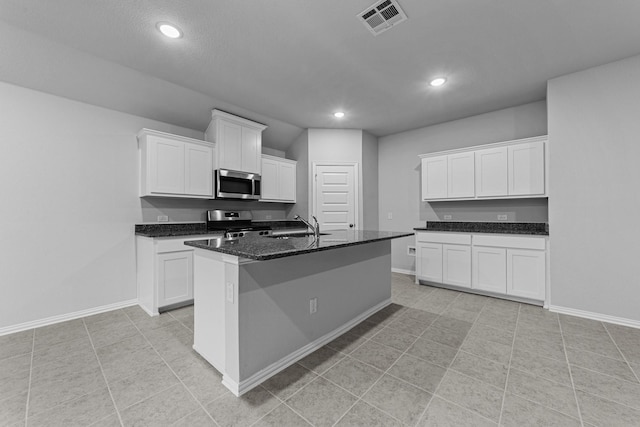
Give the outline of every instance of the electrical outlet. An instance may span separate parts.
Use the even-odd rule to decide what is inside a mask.
[[[167,222],[169,219],[169,217],[165,215],[158,215],[157,217],[157,221],[160,222]]]
[[[234,304],[234,287],[233,283],[226,283],[226,296],[227,302]]]
[[[392,212],[388,212],[387,217],[388,220],[392,220],[393,219],[393,215]]]
[[[309,310],[310,314],[313,314],[317,312],[317,298],[313,298],[309,300]]]
[[[507,214],[498,214],[497,217],[497,219],[502,221],[506,221],[508,218]]]
[[[452,215],[448,214],[446,215],[444,215],[443,218],[445,220],[450,220],[452,219]]]
[[[272,215],[266,215],[266,220],[271,220],[272,219]]]

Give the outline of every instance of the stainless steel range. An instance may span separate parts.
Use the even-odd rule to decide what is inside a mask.
[[[212,210],[207,212],[207,230],[212,231],[223,231],[225,238],[237,238],[249,236],[268,236],[272,234],[271,228],[266,225],[256,225],[252,223],[252,215],[250,211],[238,211]]]

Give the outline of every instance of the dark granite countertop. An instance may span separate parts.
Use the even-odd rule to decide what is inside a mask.
[[[337,230],[328,232],[316,241],[313,236],[291,237],[284,239],[260,236],[248,237],[237,239],[227,239],[221,238],[217,239],[195,240],[185,242],[186,245],[202,249],[214,251],[249,259],[264,261],[273,259],[326,250],[369,243],[377,241],[387,240],[414,235],[411,233],[358,230]]]
[[[137,235],[154,238],[159,237],[173,237],[222,234],[206,230],[206,222],[193,222],[191,223],[159,223],[135,224],[135,234]],[[266,225],[271,227],[273,231],[277,234],[291,230],[305,230],[306,226],[302,222],[294,220],[258,220],[251,223],[258,225]]]
[[[549,235],[549,225],[546,223],[525,223],[503,222],[455,222],[433,221],[427,221],[425,228],[413,228],[417,231],[463,232],[472,233],[488,233],[511,234],[534,235]]]
[[[198,235],[208,235],[221,234],[206,230],[206,222],[199,222],[195,223],[170,223],[136,224],[135,227],[135,234],[140,236],[156,238],[157,237],[174,237]]]

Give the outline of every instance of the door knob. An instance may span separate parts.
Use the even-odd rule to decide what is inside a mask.
[[[349,224],[349,227],[352,228],[354,227],[354,224]]]

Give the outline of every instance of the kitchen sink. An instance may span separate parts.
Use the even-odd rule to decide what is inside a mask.
[[[306,233],[292,233],[276,235],[267,236],[268,238],[284,240],[291,238],[304,237],[314,236],[314,233],[308,232],[304,232]],[[321,236],[331,234],[329,233],[320,233]]]

